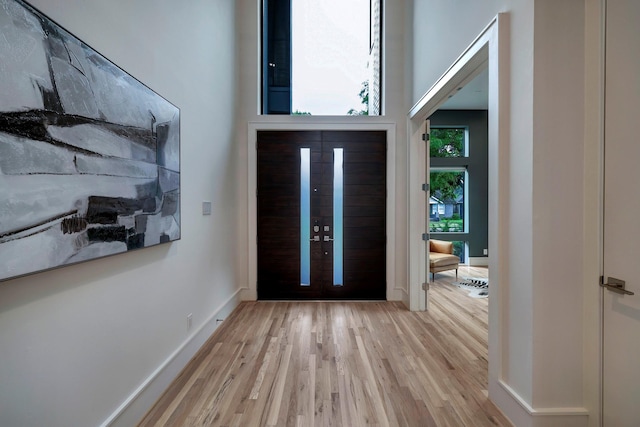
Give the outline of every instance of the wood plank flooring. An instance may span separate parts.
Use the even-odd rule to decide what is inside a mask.
[[[398,302],[243,302],[223,323],[140,423],[139,426],[302,426],[512,426],[487,398],[487,299],[474,299],[467,296],[468,292],[449,285],[455,279],[453,271],[436,274],[429,312],[412,313]],[[486,269],[463,268],[459,276],[486,277]]]

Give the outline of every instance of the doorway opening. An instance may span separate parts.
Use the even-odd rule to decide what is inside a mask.
[[[488,122],[488,166],[487,170],[488,196],[488,239],[487,252],[489,260],[491,303],[488,308],[488,353],[489,365],[488,380],[489,396],[495,401],[505,400],[508,393],[500,384],[501,370],[502,338],[501,334],[504,329],[503,306],[505,300],[506,268],[501,263],[501,254],[507,251],[507,240],[499,231],[503,219],[507,217],[503,200],[508,196],[508,181],[501,178],[507,175],[506,162],[509,117],[508,98],[508,70],[509,64],[504,47],[508,45],[508,14],[499,14],[409,112],[410,143],[409,160],[409,254],[410,310],[427,310],[429,305],[428,263],[428,254],[423,235],[425,231],[425,218],[429,218],[428,205],[425,201],[424,190],[430,188],[424,185],[429,168],[428,153],[422,135],[427,133],[427,119],[442,107],[445,102],[479,75],[486,71],[488,78],[487,102]]]

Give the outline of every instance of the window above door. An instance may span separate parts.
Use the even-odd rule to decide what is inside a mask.
[[[262,114],[277,114],[335,116],[356,115],[381,115],[381,80],[382,0],[324,0],[320,2],[312,0],[263,0],[262,31]]]

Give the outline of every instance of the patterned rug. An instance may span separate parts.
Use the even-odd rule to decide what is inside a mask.
[[[474,278],[464,277],[461,281],[452,283],[456,286],[470,291],[469,296],[473,298],[487,298],[489,294],[488,285],[488,278]]]

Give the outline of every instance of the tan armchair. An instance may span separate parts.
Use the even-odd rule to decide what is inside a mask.
[[[453,243],[445,241],[431,239],[433,240],[429,240],[430,255],[429,253],[430,270],[433,279],[435,277],[435,273],[455,269],[456,273],[456,281],[458,277],[458,271],[460,259],[455,255],[453,255]]]

